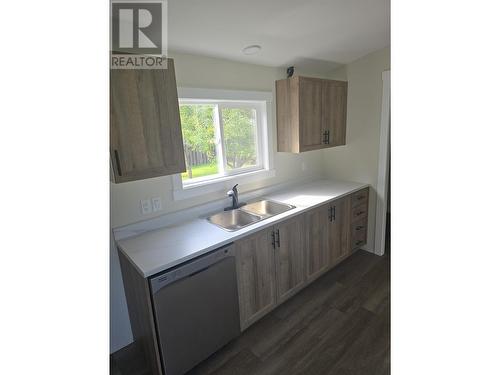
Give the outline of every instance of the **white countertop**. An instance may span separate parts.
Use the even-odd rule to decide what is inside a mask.
[[[227,231],[207,222],[206,216],[144,233],[138,236],[117,241],[118,246],[123,253],[130,259],[137,269],[144,277],[148,277],[227,244],[255,232],[332,200],[339,198],[368,186],[368,184],[353,182],[325,180],[321,180],[261,196],[265,198],[297,206],[296,208],[233,232]]]

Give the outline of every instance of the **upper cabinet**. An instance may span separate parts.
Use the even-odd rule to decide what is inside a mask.
[[[326,139],[327,143],[324,147],[330,147],[344,145],[346,144],[346,129],[347,107],[347,82],[328,80],[323,80],[322,85],[322,120],[324,128],[327,133]]]
[[[148,70],[142,69],[112,70],[110,75],[111,81],[110,91],[111,99],[111,124],[110,147],[111,157],[115,182],[123,182],[180,173],[186,171],[177,92],[173,59],[168,59],[168,69],[160,69]]]
[[[278,151],[298,153],[308,151],[332,147],[346,144],[347,82],[297,76],[276,81],[276,91]]]

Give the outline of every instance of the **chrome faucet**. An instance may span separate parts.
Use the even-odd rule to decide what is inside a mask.
[[[235,185],[234,185],[232,189],[227,192],[227,196],[231,198],[232,198],[232,204],[230,207],[226,207],[224,210],[226,211],[236,209],[245,205],[247,203],[239,203],[237,186],[239,185],[237,184]]]

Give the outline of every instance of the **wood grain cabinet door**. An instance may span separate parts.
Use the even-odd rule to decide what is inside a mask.
[[[350,212],[349,207],[349,197],[345,198],[342,198],[331,203],[330,223],[329,234],[330,266],[334,266],[350,254],[350,220],[349,216]]]
[[[143,69],[111,70],[111,87],[110,91],[111,99],[111,125],[110,148],[115,182],[129,181],[179,173],[185,171],[185,163],[175,74],[173,60],[168,59],[168,69],[161,69],[147,70]]]
[[[313,78],[299,77],[299,111],[300,133],[300,152],[319,149],[323,148],[323,131],[322,120],[322,80]]]
[[[305,285],[306,277],[304,235],[304,216],[300,215],[275,226],[275,244],[277,291],[277,302],[280,303],[289,298]]]
[[[273,228],[269,228],[258,232],[235,242],[237,275],[239,297],[240,317],[240,323],[242,330],[246,328],[263,316],[269,311],[273,309],[276,304],[276,277],[275,256],[272,244],[273,238]]]
[[[329,219],[329,204],[327,204],[305,213],[305,225],[306,229],[305,233],[306,237],[306,262],[307,278],[309,281],[319,276],[329,268],[329,250],[328,231],[330,222]]]
[[[332,147],[346,144],[346,124],[347,102],[347,82],[340,81],[324,80],[322,84],[322,120],[324,129],[328,132],[328,144],[324,147]]]

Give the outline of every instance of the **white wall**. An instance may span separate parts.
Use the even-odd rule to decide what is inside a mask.
[[[184,54],[168,53],[174,60],[176,72],[177,85],[184,87],[215,88],[222,89],[264,91],[274,92],[275,80],[287,77],[285,69],[281,69]],[[170,176],[111,185],[111,224],[113,228],[129,224],[183,209],[226,196],[224,191],[208,194],[202,197],[174,202],[172,195],[172,184]],[[263,187],[294,180],[300,180],[322,176],[323,161],[321,151],[308,152],[300,155],[276,152],[276,141],[272,146],[276,176],[267,180],[241,185],[239,188],[241,192],[249,191]],[[113,245],[111,251],[111,335],[110,350],[113,352],[130,343],[132,338],[116,249]],[[163,210],[151,215],[141,215],[140,210],[140,200],[149,197],[161,197]],[[273,114],[270,126],[273,131],[273,139],[276,140],[276,129],[273,103],[271,110]],[[327,76],[314,72],[297,70],[296,73],[312,76]],[[302,172],[301,163],[305,162],[306,170]]]
[[[330,76],[330,78],[348,81],[348,100],[346,146],[331,148],[322,152],[323,160],[323,171],[326,176],[331,178],[369,183],[373,187],[377,187],[378,169],[378,159],[380,136],[380,123],[382,96],[382,72],[390,69],[390,49],[386,48],[370,54],[339,69],[335,70]],[[376,203],[376,197],[373,190],[371,190],[370,199],[367,250],[374,251],[374,238]]]

